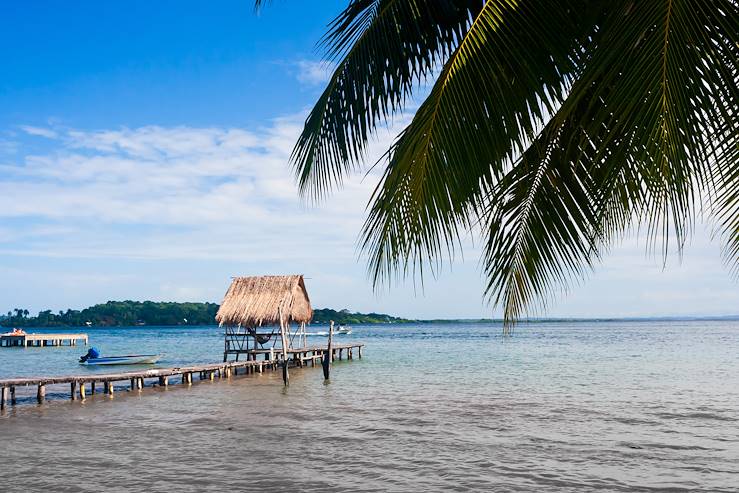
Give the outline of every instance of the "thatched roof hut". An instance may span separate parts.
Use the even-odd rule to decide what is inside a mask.
[[[265,325],[276,325],[281,323],[280,312],[283,317],[282,322],[288,323],[292,322],[307,323],[312,319],[313,312],[302,275],[290,275],[288,276],[266,276],[238,277],[234,278],[217,312],[216,319],[220,326],[228,326],[257,327]]]

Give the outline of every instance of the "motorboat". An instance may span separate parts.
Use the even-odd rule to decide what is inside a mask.
[[[101,356],[99,351],[95,348],[90,348],[86,354],[80,358],[79,363],[87,365],[136,365],[153,364],[160,360],[162,356],[161,354],[129,355],[111,356]]]
[[[352,333],[352,329],[350,326],[346,326],[340,325],[337,329],[335,333],[338,335],[349,335]]]
[[[135,355],[113,356],[97,358],[90,358],[84,361],[80,361],[80,364],[91,365],[133,365],[154,364],[161,359],[162,355],[158,354],[153,355]]]

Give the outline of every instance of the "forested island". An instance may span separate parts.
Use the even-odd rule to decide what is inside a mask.
[[[7,327],[72,327],[95,326],[132,326],[213,325],[219,307],[217,303],[132,301],[111,301],[80,310],[59,311],[55,313],[50,310],[40,311],[37,316],[31,316],[28,310],[17,308],[0,317],[0,326]],[[338,324],[346,325],[355,324],[405,323],[413,321],[383,314],[375,313],[364,314],[351,312],[345,309],[339,311],[327,308],[314,310],[313,324],[325,324],[332,320]]]

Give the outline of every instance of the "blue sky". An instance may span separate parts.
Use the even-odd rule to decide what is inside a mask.
[[[327,72],[314,45],[344,1],[311,2],[277,0],[257,16],[249,0],[236,1],[12,2],[0,7],[0,219],[0,311],[24,306],[28,310],[78,308],[112,299],[220,301],[231,275],[304,272],[315,305],[366,311],[377,310],[412,317],[477,317],[493,315],[483,299],[475,239],[468,239],[465,254],[435,280],[427,279],[423,291],[408,283],[374,294],[355,246],[366,203],[377,176],[357,177],[325,203],[313,207],[298,200],[287,159],[305,113],[321,90]],[[617,316],[726,314],[739,312],[739,293],[722,264],[719,244],[710,240],[710,229],[700,225],[681,262],[673,256],[664,270],[660,259],[645,255],[645,244],[636,233],[619,245],[590,278],[550,305],[551,316]],[[379,134],[374,155],[381,153],[410,115],[402,115],[392,130]]]

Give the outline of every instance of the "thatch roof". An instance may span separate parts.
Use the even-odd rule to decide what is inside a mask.
[[[274,325],[280,323],[279,314],[281,309],[284,318],[288,321],[303,322],[308,323],[312,318],[313,313],[302,275],[290,275],[288,276],[268,276],[238,277],[234,278],[221,304],[216,316],[217,322],[221,325],[256,327],[264,325]]]

